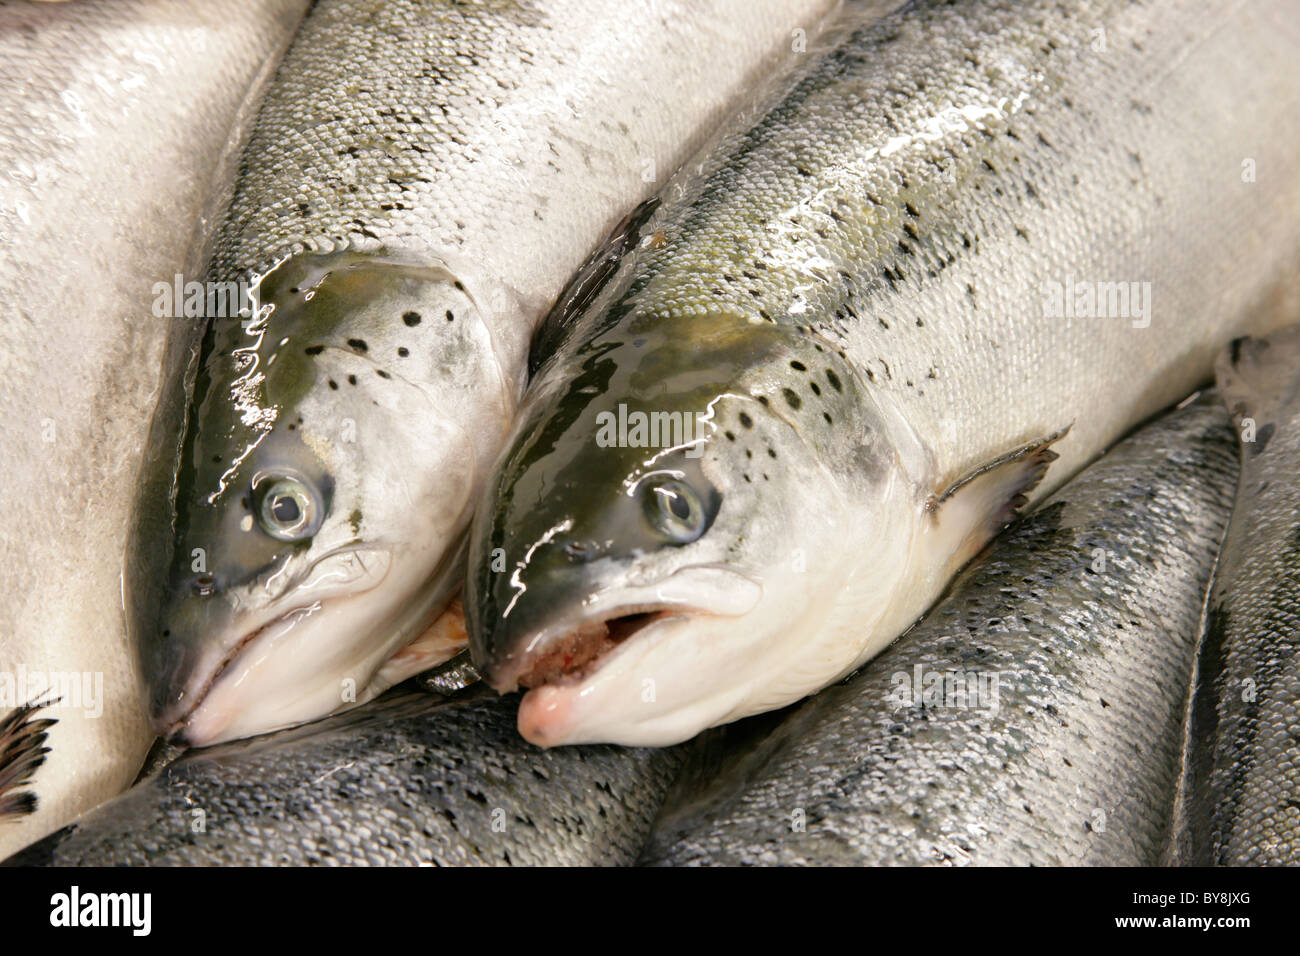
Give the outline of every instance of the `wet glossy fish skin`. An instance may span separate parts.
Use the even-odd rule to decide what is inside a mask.
[[[646,223],[647,242],[579,319],[532,388],[471,539],[470,629],[477,664],[494,686],[511,689],[550,640],[604,613],[650,605],[672,612],[626,641],[576,686],[535,690],[521,704],[521,729],[543,744],[596,740],[666,744],[708,726],[786,704],[839,678],[880,650],[929,606],[964,559],[936,497],[1012,449],[1070,430],[1049,448],[1060,457],[1031,496],[1036,501],[1128,430],[1208,380],[1215,351],[1231,336],[1279,322],[1279,303],[1295,299],[1300,230],[1271,210],[1300,206],[1299,180],[1289,172],[1269,184],[1246,175],[1256,162],[1291,171],[1300,137],[1296,23],[1286,4],[1171,3],[919,3],[853,36],[811,67],[777,106],[718,150],[712,170]],[[619,407],[710,417],[714,425],[698,463],[597,446],[595,416]],[[678,470],[701,501],[722,501],[701,536],[687,543],[646,539],[624,494],[651,468]],[[1151,314],[1052,317],[1046,282],[1149,282]],[[636,686],[653,679],[659,704],[645,707]],[[655,587],[697,576],[663,601]],[[733,587],[717,584],[719,567],[739,576]],[[757,585],[763,593],[752,606],[737,597]],[[963,543],[976,543],[994,528],[973,529]],[[504,552],[506,574],[490,560]]]
[[[1187,789],[1184,795],[1187,814],[1174,859],[1192,865],[1295,865],[1300,862],[1300,491],[1296,479],[1300,466],[1300,326],[1264,338],[1235,342],[1219,362],[1219,384],[1240,436],[1241,473],[1233,513],[1215,574],[1190,721]]]
[[[487,697],[444,703],[426,694],[400,691],[364,707],[309,726],[194,753],[6,863],[19,865],[613,865],[634,861],[683,755],[675,750],[634,750],[603,746],[544,753],[520,740],[514,730],[513,701]],[[194,831],[200,813],[204,831]]]
[[[818,865],[1154,865],[1165,845],[1181,758],[1180,733],[1206,590],[1228,516],[1237,472],[1231,431],[1217,396],[1211,394],[1144,427],[1080,474],[997,540],[955,581],[952,592],[896,644],[854,676],[783,713],[758,718],[760,731],[726,774],[697,774],[694,788],[681,791],[648,847],[643,861],[663,865],[811,864]],[[997,675],[996,692],[976,707],[975,696],[924,699],[928,674]],[[742,735],[748,722],[727,729]]]
[[[37,813],[21,822],[0,824],[0,854],[8,853],[70,819],[130,783],[150,742],[138,673],[130,659],[121,608],[121,578],[128,512],[151,409],[157,398],[164,339],[176,320],[153,315],[154,285],[192,269],[212,204],[229,186],[228,142],[236,136],[250,91],[277,57],[307,5],[306,0],[218,0],[204,3],[123,0],[111,3],[9,3],[0,8],[0,167],[0,390],[0,438],[8,463],[0,489],[0,676],[60,671],[101,682],[102,715],[66,700],[43,714],[58,720],[49,730],[50,753],[34,779]]]
[[[766,71],[789,59],[795,30],[812,31],[837,0],[718,0],[613,6],[596,0],[466,4],[436,0],[322,0],[305,22],[262,109],[208,273],[216,281],[266,274],[259,301],[276,309],[246,330],[238,321],[214,322],[209,340],[181,355],[181,363],[200,370],[192,415],[171,409],[155,430],[163,454],[140,521],[141,568],[128,579],[156,725],[196,743],[209,743],[321,716],[407,675],[386,673],[384,662],[421,632],[459,583],[463,534],[474,493],[500,445],[525,378],[530,334],[572,273],[611,227],[691,153]],[[325,515],[316,533],[288,544],[266,537],[258,513],[258,475],[303,481]],[[322,567],[344,564],[338,576],[358,578],[323,599],[310,585]],[[280,636],[246,637],[314,606]],[[370,269],[366,294],[353,293],[345,272]],[[161,571],[155,558],[163,539],[174,539]]]

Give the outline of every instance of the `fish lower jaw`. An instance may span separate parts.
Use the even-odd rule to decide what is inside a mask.
[[[369,700],[383,689],[375,683],[392,678],[401,668],[454,655],[464,644],[463,625],[457,625],[458,613],[447,612],[448,595],[437,570],[431,575],[422,568],[400,579],[385,574],[350,590],[317,595],[262,622],[243,636],[208,677],[189,709],[169,728],[172,739],[196,747],[258,735],[313,721]],[[385,673],[385,665],[404,652],[405,660],[396,662]],[[430,639],[427,645],[411,645],[424,635]]]
[[[853,621],[863,626],[862,608],[837,609],[828,593],[794,595],[771,590],[765,603],[739,615],[676,609],[660,611],[613,647],[565,677],[532,686],[520,701],[516,727],[523,738],[540,747],[601,743],[628,746],[674,746],[711,727],[791,704],[845,674],[859,648]],[[717,674],[728,674],[729,681],[718,683]]]
[[[715,626],[730,616],[681,607],[621,609],[589,625],[595,635],[582,647],[590,656],[575,659],[544,682],[530,683],[520,703],[516,723],[520,735],[535,746],[546,747],[588,743],[614,743],[632,746],[664,746],[685,740],[713,722],[707,719],[695,727],[697,705],[707,711],[717,704],[711,699],[686,706],[687,716],[684,722],[677,710],[646,723],[638,716],[629,723],[617,718],[611,724],[599,715],[609,713],[593,701],[612,697],[638,711],[647,706],[645,675],[637,676],[638,663],[660,648],[660,642],[685,625],[698,624]],[[554,650],[559,655],[573,650],[563,644]],[[626,718],[631,713],[615,708]],[[532,673],[542,673],[535,666]]]
[[[237,641],[203,682],[189,706],[178,716],[169,719],[165,715],[156,728],[159,736],[185,746],[203,746],[217,741],[193,738],[191,723],[199,710],[207,700],[214,687],[233,669],[235,662],[269,630],[294,615],[306,611],[309,605],[288,610],[249,631]]]
[[[280,635],[274,633],[281,627],[283,634],[303,625],[302,617],[310,615],[337,615],[337,605],[369,592],[371,587],[355,593],[317,599],[281,612],[249,631],[237,641],[204,681],[189,708],[158,733],[176,743],[192,747],[204,747],[229,740],[282,729],[324,716],[323,712],[297,718],[280,720],[259,726],[252,733],[245,729],[231,735],[231,726],[239,722],[241,708],[231,709],[228,705],[223,712],[205,712],[205,706],[213,705],[213,698],[228,679],[236,676],[242,684],[257,665],[251,660],[265,640],[276,641]],[[248,667],[240,667],[245,658],[250,660]]]

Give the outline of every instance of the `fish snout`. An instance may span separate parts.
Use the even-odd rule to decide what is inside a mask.
[[[528,548],[524,559],[512,565],[499,556],[477,563],[478,571],[467,576],[465,609],[472,659],[486,683],[504,693],[516,689],[539,649],[551,641],[554,635],[571,629],[571,621],[551,613],[552,597],[586,588],[585,573],[600,551],[594,543],[556,533]]]
[[[153,628],[156,640],[146,643],[141,663],[148,693],[149,717],[156,733],[165,737],[171,735],[204,694],[211,675],[218,671],[225,650],[209,639],[211,635],[227,633],[234,615],[228,602],[216,600],[220,593],[215,576],[200,573],[186,580]]]

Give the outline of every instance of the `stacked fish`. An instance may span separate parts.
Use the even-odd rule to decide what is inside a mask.
[[[196,230],[202,317],[148,335],[125,322],[152,424],[112,472],[43,474],[53,515],[67,498],[95,511],[122,587],[119,637],[89,656],[81,629],[49,616],[81,578],[70,535],[42,544],[71,580],[42,581],[43,639],[15,617],[2,659],[49,671],[111,669],[110,705],[133,720],[108,741],[79,730],[62,695],[24,696],[0,725],[0,811],[27,822],[0,827],[13,863],[380,864],[1300,863],[1300,517],[1300,330],[1300,137],[1300,28],[1282,0],[1262,2],[868,2],[708,0],[618,8],[583,0],[500,6],[409,0],[320,0],[302,22],[270,83],[238,78],[257,110],[225,117],[222,137],[237,160],[204,172],[216,218]],[[99,407],[86,407],[68,451],[101,450]],[[12,306],[5,339],[36,340],[14,311],[44,312],[28,292]],[[14,565],[37,532],[13,520],[4,545]],[[163,738],[136,786],[119,792],[155,733]],[[48,352],[28,344],[19,371],[50,374]],[[260,3],[249,14],[287,25],[290,4]],[[114,309],[149,299],[126,287]],[[156,249],[131,269],[159,269]]]

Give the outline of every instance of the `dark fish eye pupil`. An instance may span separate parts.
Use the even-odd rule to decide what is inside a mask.
[[[262,530],[272,537],[282,541],[298,542],[310,537],[319,529],[323,503],[311,487],[292,475],[280,475],[262,491],[254,489],[258,495],[257,514]]]
[[[643,500],[644,515],[660,536],[672,544],[681,545],[697,540],[706,528],[708,520],[703,503],[693,488],[687,483],[674,479],[657,479],[645,485],[646,494]]]
[[[298,502],[290,495],[281,495],[273,502],[272,513],[278,521],[285,523],[292,523],[299,519],[301,512]]]

